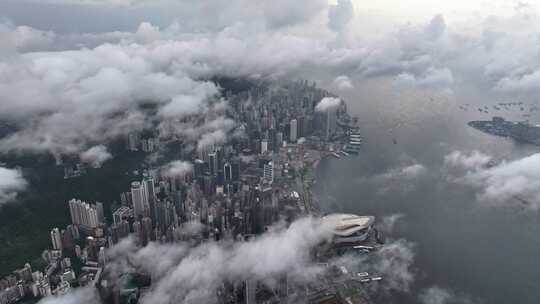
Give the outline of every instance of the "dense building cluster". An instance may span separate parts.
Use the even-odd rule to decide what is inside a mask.
[[[101,202],[88,203],[75,198],[68,202],[72,223],[64,229],[54,228],[50,231],[52,248],[43,252],[43,259],[47,265],[44,272],[32,270],[29,264],[0,281],[0,304],[12,303],[28,295],[39,297],[66,292],[71,287],[97,283],[107,262],[106,250],[131,234],[139,246],[144,246],[150,242],[165,242],[219,240],[224,238],[242,240],[261,233],[280,218],[291,220],[303,214],[316,211],[309,188],[313,179],[311,171],[323,156],[340,150],[350,134],[350,128],[345,127],[350,120],[343,101],[322,110],[317,106],[325,97],[331,97],[330,93],[303,81],[281,85],[271,85],[263,82],[250,85],[248,89],[237,92],[227,91],[224,96],[228,101],[228,115],[237,125],[225,141],[208,143],[190,151],[178,153],[184,158],[171,166],[182,166],[171,172],[164,167],[148,168],[120,196],[121,207],[111,211],[112,217],[106,216]],[[143,136],[138,133],[130,133],[126,139],[126,149],[135,153],[157,152],[165,139],[159,135]],[[255,303],[256,282],[243,282],[242,292],[245,303]],[[137,290],[117,290],[116,298],[137,298]],[[77,267],[72,266],[71,260],[76,260]],[[231,302],[238,301],[237,296]]]

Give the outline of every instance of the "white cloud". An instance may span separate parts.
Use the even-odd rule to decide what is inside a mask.
[[[308,282],[320,270],[311,260],[310,249],[331,236],[331,230],[312,218],[304,218],[292,223],[289,227],[275,226],[269,231],[251,241],[234,243],[224,242],[219,243],[209,242],[192,248],[184,244],[164,244],[152,243],[141,249],[137,249],[129,239],[114,247],[109,253],[111,262],[109,272],[126,271],[126,268],[137,267],[150,273],[152,277],[152,288],[142,297],[142,303],[169,303],[174,302],[183,303],[187,302],[212,303],[216,301],[216,289],[225,281],[242,281],[251,278],[262,283],[270,284],[284,274],[288,274],[289,282]],[[156,256],[160,257],[157,261]]]
[[[393,233],[395,227],[398,222],[405,217],[405,215],[400,213],[396,214],[393,214],[388,216],[384,216],[381,221],[378,227],[382,232],[387,233]]]
[[[385,282],[384,289],[389,290],[408,292],[415,279],[415,275],[412,269],[415,255],[414,252],[414,244],[403,239],[393,241],[389,242],[381,247],[375,254],[375,259],[372,266],[376,272],[384,278]]]
[[[398,178],[407,179],[414,179],[418,177],[427,173],[427,168],[423,165],[418,163],[410,165],[393,169],[383,174],[378,176],[378,178],[387,179],[394,179]]]
[[[108,151],[107,147],[103,145],[99,145],[97,146],[91,147],[91,148],[81,153],[80,156],[81,161],[87,163],[91,164],[94,168],[98,168],[101,167],[103,163],[112,158],[112,154]]]
[[[530,201],[527,207],[535,210],[540,208],[540,171],[537,169],[540,168],[540,154],[534,154],[530,156],[509,162],[504,162],[494,167],[469,173],[464,179],[481,188],[479,196],[479,200],[492,204],[512,202],[512,199],[518,197]]]
[[[177,160],[178,161],[173,161],[169,163],[162,168],[163,175],[169,177],[179,177],[184,176],[188,173],[192,172],[193,170],[193,164],[189,162]]]
[[[316,105],[315,110],[319,112],[325,112],[330,109],[332,109],[338,107],[341,103],[341,99],[333,97],[325,97]]]
[[[492,159],[492,157],[479,151],[475,150],[469,153],[457,150],[452,152],[444,157],[444,163],[446,166],[457,167],[462,169],[471,170],[476,170],[480,169],[488,164]]]
[[[449,289],[444,288],[437,286],[434,286],[424,289],[420,292],[419,297],[420,303],[425,304],[448,304],[452,303],[457,304],[472,304],[473,302],[470,298],[464,295],[457,294],[453,291]]]
[[[24,178],[19,170],[0,167],[0,206],[5,203],[12,201],[16,198],[18,192],[25,190],[27,186],[27,182]]]
[[[341,76],[336,77],[333,82],[334,87],[335,87],[340,90],[349,90],[354,88],[354,84],[353,86],[351,79],[347,76],[345,75],[341,75]]]
[[[342,30],[352,19],[354,15],[354,8],[351,0],[338,0],[336,5],[331,5],[328,12],[329,22],[329,28],[333,30],[338,32]]]
[[[82,287],[71,290],[66,295],[52,296],[46,297],[39,301],[38,304],[97,304],[101,303],[97,291],[94,287]]]

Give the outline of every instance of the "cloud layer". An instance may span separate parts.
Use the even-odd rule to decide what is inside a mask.
[[[110,251],[110,272],[113,274],[130,270],[132,265],[150,274],[153,282],[151,290],[142,297],[142,303],[217,303],[216,290],[224,282],[241,282],[247,279],[252,279],[271,286],[280,276],[287,274],[291,283],[309,282],[321,270],[310,259],[310,249],[331,236],[331,230],[312,218],[305,218],[292,223],[289,227],[275,226],[268,232],[250,241],[237,243],[224,242],[218,243],[208,242],[193,248],[185,244],[162,244],[152,243],[141,249],[137,249],[131,239],[127,239]]]

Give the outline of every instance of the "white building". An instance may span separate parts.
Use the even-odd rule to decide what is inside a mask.
[[[290,141],[293,143],[297,141],[298,128],[298,124],[296,119],[292,119],[290,123]]]

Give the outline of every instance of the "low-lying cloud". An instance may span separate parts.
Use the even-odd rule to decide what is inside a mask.
[[[193,171],[193,164],[189,162],[185,161],[176,160],[169,163],[162,167],[162,174],[167,177],[181,177]]]
[[[331,109],[337,108],[341,103],[341,99],[340,98],[330,97],[325,97],[316,105],[315,110],[319,112],[325,112]]]
[[[0,167],[0,206],[5,203],[12,201],[16,198],[18,193],[26,189],[28,183],[27,182],[20,171],[16,169],[11,169]]]
[[[536,210],[540,209],[540,174],[537,169],[540,167],[540,154],[533,154],[529,156],[514,160],[508,161],[504,160],[497,164],[490,165],[492,158],[488,155],[477,151],[469,152],[455,151],[446,156],[443,163],[449,168],[458,169],[452,172],[451,180],[472,186],[478,190],[477,199],[481,202],[487,205],[515,205],[518,201],[522,202],[524,207],[528,209]]]
[[[266,284],[274,284],[280,276],[287,274],[290,282],[307,282],[322,270],[311,260],[310,250],[319,243],[329,239],[332,231],[318,220],[311,218],[304,218],[292,223],[289,227],[275,226],[261,236],[247,242],[208,242],[193,248],[185,244],[164,244],[152,243],[141,249],[136,248],[132,239],[126,239],[110,251],[110,272],[115,273],[133,270],[131,265],[150,274],[152,278],[152,286],[142,299],[142,303],[217,303],[216,290],[223,282],[235,282],[250,279]]]
[[[80,154],[80,158],[82,162],[90,164],[92,167],[97,168],[101,167],[103,163],[113,158],[112,154],[108,150],[106,146],[102,145],[97,145],[85,151]]]
[[[450,289],[444,288],[437,286],[432,286],[421,291],[418,298],[421,304],[473,304],[474,302],[468,297],[462,294],[458,294]]]

